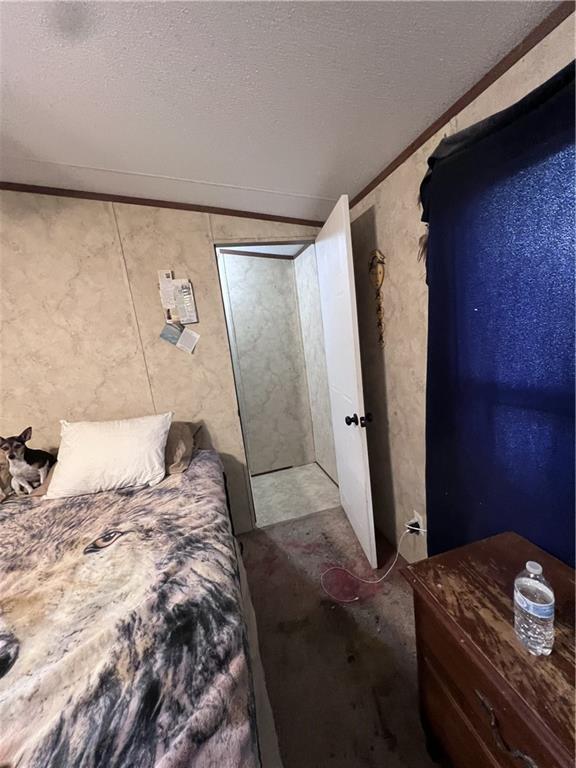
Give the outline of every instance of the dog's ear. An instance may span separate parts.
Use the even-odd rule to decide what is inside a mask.
[[[30,439],[32,435],[32,427],[27,427],[19,436],[19,440],[24,443],[30,440]]]

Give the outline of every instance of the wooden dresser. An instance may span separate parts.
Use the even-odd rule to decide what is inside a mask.
[[[414,589],[414,596],[421,716],[431,755],[455,768],[574,768],[575,669],[574,660],[574,571],[516,534],[505,533],[408,566],[402,572]],[[516,639],[513,628],[513,581],[528,559],[542,563],[545,576],[554,588],[556,599],[556,635],[554,648],[550,657],[534,657]]]

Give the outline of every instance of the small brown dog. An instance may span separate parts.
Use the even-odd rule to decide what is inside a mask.
[[[12,488],[17,495],[31,494],[35,487],[42,485],[52,465],[56,462],[56,458],[49,452],[41,450],[29,449],[25,444],[32,437],[32,427],[28,427],[19,435],[6,438],[0,437],[0,448],[6,455],[8,462]]]

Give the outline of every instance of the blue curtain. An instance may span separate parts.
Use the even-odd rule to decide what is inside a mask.
[[[427,271],[429,290],[429,324],[427,390],[426,471],[428,547],[431,555],[504,531],[515,531],[569,564],[574,564],[574,327],[575,184],[574,65],[569,66],[546,84],[509,109],[443,142],[429,160],[430,169],[421,187],[424,218],[429,224]]]

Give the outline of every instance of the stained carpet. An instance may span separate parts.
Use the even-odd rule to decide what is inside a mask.
[[[384,572],[394,553],[389,550],[382,555],[387,562],[382,571],[372,572],[364,559],[342,509],[336,508],[244,534],[240,539],[258,625],[261,652],[284,768],[430,768],[434,765],[426,753],[418,716],[415,648],[411,589],[396,569],[381,585],[359,585],[341,573],[325,578],[329,590],[348,600],[358,594],[359,601],[339,605],[322,591],[318,578],[324,569],[340,564],[368,579]]]

